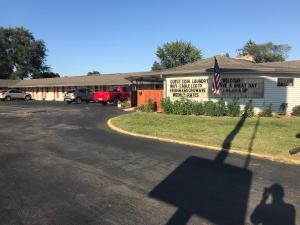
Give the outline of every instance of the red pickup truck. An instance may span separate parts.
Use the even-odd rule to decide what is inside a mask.
[[[119,101],[123,102],[123,101],[127,100],[130,96],[130,92],[128,88],[129,87],[123,86],[110,86],[107,91],[100,91],[94,92],[94,94],[93,98],[95,102],[100,102],[104,105],[105,105],[109,102],[110,103],[114,103],[116,106]]]

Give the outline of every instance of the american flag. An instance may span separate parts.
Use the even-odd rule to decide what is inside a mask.
[[[215,95],[220,95],[221,93],[221,75],[220,70],[216,57],[215,58],[214,69],[213,82],[213,86],[212,90]]]

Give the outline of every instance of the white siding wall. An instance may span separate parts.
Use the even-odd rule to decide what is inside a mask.
[[[300,78],[296,77],[292,77],[294,78],[294,85],[292,86],[282,87],[278,87],[277,85],[277,81],[280,76],[276,77],[266,77],[265,80],[265,104],[268,104],[272,103],[273,110],[279,112],[281,111],[280,107],[282,103],[288,103],[287,113],[291,113],[294,106],[299,105],[300,105]]]
[[[280,105],[283,103],[287,103],[287,87],[277,87],[277,77],[266,77],[265,80],[265,94],[264,92],[265,97],[264,97],[266,106],[267,105],[272,104],[272,107],[274,111],[280,112]]]
[[[288,87],[287,97],[288,107],[288,112],[291,112],[294,106],[299,105],[300,105],[300,78],[295,78],[294,81],[294,86]]]

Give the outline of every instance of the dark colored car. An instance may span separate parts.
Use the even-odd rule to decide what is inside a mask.
[[[76,88],[78,89],[73,89],[66,92],[64,96],[64,101],[66,101],[68,103],[76,102],[78,104],[82,103],[83,101],[88,102],[93,101],[93,91],[87,88]]]

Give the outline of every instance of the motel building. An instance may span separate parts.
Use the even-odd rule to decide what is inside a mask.
[[[123,74],[118,74],[95,76],[75,76],[71,77],[51,78],[40,79],[24,80],[15,80],[17,81],[9,80],[0,80],[0,89],[7,88],[13,88],[22,90],[27,92],[31,94],[32,98],[36,100],[55,101],[64,101],[64,93],[71,89],[83,87],[87,87],[94,91],[106,91],[110,86],[115,85],[130,86],[131,82],[124,78],[130,74]]]
[[[214,57],[210,58],[163,71],[155,72],[148,72],[124,73],[107,75],[52,78],[14,81],[8,80],[0,80],[0,89],[7,88],[17,88],[31,93],[33,99],[51,101],[63,101],[64,93],[69,89],[81,87],[88,87],[94,91],[105,91],[109,86],[116,85],[122,85],[131,87],[133,99],[138,99],[132,102],[133,106],[138,105],[145,104],[150,97],[155,102],[160,110],[160,100],[165,97],[169,97],[173,100],[179,99],[183,97],[196,101],[217,101],[222,98],[226,101],[233,98],[238,98],[242,108],[251,100],[255,107],[255,111],[258,112],[265,106],[272,104],[273,111],[281,113],[285,105],[286,107],[286,112],[290,113],[293,107],[300,104],[300,60],[296,61],[292,61],[268,63],[255,63],[246,60],[230,58],[225,56],[216,56],[221,72],[221,96],[215,96],[212,91],[212,81],[213,77]]]

